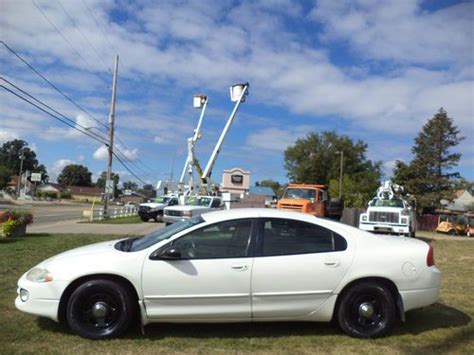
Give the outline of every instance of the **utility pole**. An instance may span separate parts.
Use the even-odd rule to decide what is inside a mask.
[[[341,200],[342,196],[342,189],[343,171],[343,160],[344,154],[342,150],[340,151],[335,152],[338,153],[341,155],[340,162],[340,168],[339,185],[339,197]]]
[[[18,179],[17,190],[17,198],[20,197],[21,184],[22,176],[22,172],[24,156],[24,147],[22,147],[21,150],[21,156],[20,167]]]
[[[112,92],[111,105],[109,117],[109,133],[108,156],[108,165],[106,178],[105,189],[104,209],[103,212],[104,218],[109,218],[108,207],[110,196],[114,189],[114,185],[111,181],[112,167],[113,156],[114,134],[115,110],[117,77],[119,56],[117,55],[115,59],[115,63],[113,75],[113,81]]]

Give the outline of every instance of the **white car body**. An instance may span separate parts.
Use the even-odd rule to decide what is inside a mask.
[[[209,202],[204,205],[192,205],[188,204],[175,206],[169,206],[164,208],[163,218],[162,219],[164,223],[170,224],[174,223],[209,212],[217,210],[222,209],[222,200],[220,197],[210,196],[194,196],[191,198],[205,199]]]
[[[107,277],[130,286],[135,291],[143,325],[154,322],[232,322],[255,321],[330,321],[337,311],[337,301],[353,285],[370,280],[377,280],[393,290],[393,301],[397,303],[398,314],[403,318],[404,312],[436,302],[440,286],[440,273],[436,266],[427,264],[427,255],[430,251],[429,244],[419,240],[371,234],[336,222],[304,214],[270,209],[237,209],[210,213],[200,216],[204,221],[141,250],[129,252],[116,249],[117,240],[90,245],[67,251],[41,262],[32,270],[46,270],[51,280],[44,282],[30,281],[25,273],[18,281],[18,296],[15,303],[19,310],[58,321],[64,318],[65,307],[74,288],[87,280]],[[157,251],[171,245],[178,245],[181,237],[204,230],[207,225],[210,230],[223,221],[231,221],[249,219],[254,227],[263,220],[275,223],[301,223],[335,233],[346,241],[346,249],[338,251],[267,256],[260,256],[256,246],[254,256],[205,259],[187,259],[175,260],[153,259]],[[258,238],[268,238],[254,234],[252,229],[249,242],[259,246]],[[176,228],[177,224],[166,228]]]

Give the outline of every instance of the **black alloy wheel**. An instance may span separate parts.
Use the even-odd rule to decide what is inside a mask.
[[[116,282],[108,280],[97,279],[88,281],[79,286],[72,294],[69,300],[67,308],[67,321],[71,329],[82,337],[92,339],[100,339],[111,338],[119,336],[129,327],[135,312],[135,308],[129,291],[123,286]]]
[[[337,316],[339,325],[344,332],[351,336],[361,338],[373,338],[386,335],[394,326],[396,319],[396,307],[393,297],[388,289],[383,285],[373,282],[364,282],[355,285],[342,295],[341,301],[339,305]]]

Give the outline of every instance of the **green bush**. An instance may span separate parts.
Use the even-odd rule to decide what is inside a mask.
[[[26,211],[14,210],[7,210],[0,213],[0,231],[1,237],[8,238],[15,234],[16,230],[22,226],[26,226],[33,223],[33,216],[30,212]]]
[[[60,198],[65,199],[71,199],[72,197],[72,196],[71,192],[67,191],[62,191],[60,194]]]

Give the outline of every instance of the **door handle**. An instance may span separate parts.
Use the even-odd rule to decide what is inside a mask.
[[[246,271],[248,269],[248,265],[233,265],[230,267],[234,270],[239,271]]]
[[[340,265],[340,262],[338,261],[327,261],[323,263],[326,265],[332,267],[336,267]]]

